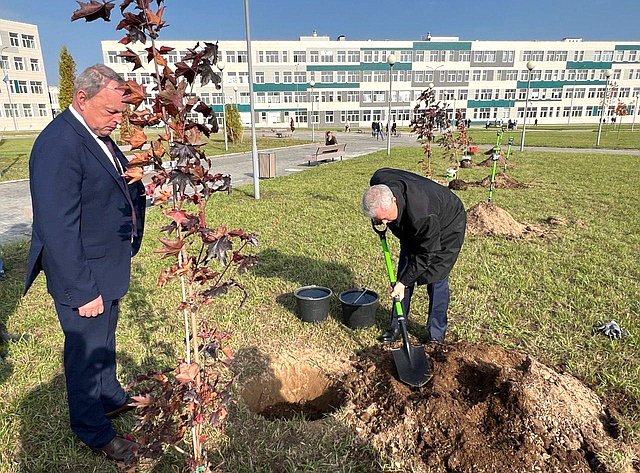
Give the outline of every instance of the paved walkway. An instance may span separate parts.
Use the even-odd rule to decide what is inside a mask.
[[[0,183],[0,245],[29,238],[31,230],[32,213],[28,179],[17,181]],[[309,169],[306,156],[313,153],[321,140],[324,140],[324,132],[315,132],[315,144],[312,144],[272,150],[259,150],[263,151],[276,151],[276,176],[282,176]],[[216,172],[231,174],[233,185],[251,183],[253,179],[252,153],[248,152],[213,158]],[[386,141],[377,141],[368,132],[360,133],[355,132],[347,133],[337,132],[339,143],[346,143],[346,159],[386,149]],[[574,153],[595,153],[629,155],[640,155],[640,150],[577,149],[573,148],[556,148],[526,147],[527,150]],[[413,135],[402,133],[401,137],[392,137],[392,146],[419,146]],[[307,130],[297,130],[295,136],[302,139],[311,139],[311,132]],[[248,134],[247,139],[252,139]]]

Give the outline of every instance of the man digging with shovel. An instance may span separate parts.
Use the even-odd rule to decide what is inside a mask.
[[[393,289],[390,295],[399,303],[394,304],[389,329],[378,338],[381,342],[390,343],[399,339],[402,333],[398,320],[400,315],[402,324],[409,313],[411,299],[415,284],[421,285],[426,284],[429,297],[429,312],[427,322],[428,342],[444,342],[447,325],[447,314],[450,294],[448,276],[457,259],[463,243],[466,225],[466,214],[460,199],[450,190],[427,178],[402,170],[383,168],[375,172],[370,181],[370,186],[363,195],[362,206],[364,214],[371,218],[374,229],[381,238]],[[387,227],[400,241],[400,251],[397,275],[397,282],[392,270],[385,237]],[[376,227],[383,224],[387,226],[382,231]],[[403,314],[399,314],[397,308],[400,304]]]

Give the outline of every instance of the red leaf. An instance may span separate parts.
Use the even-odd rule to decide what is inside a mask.
[[[106,21],[110,21],[110,11],[114,8],[115,4],[111,2],[102,3],[98,1],[94,0],[87,2],[83,2],[76,0],[80,7],[72,13],[71,21],[74,21],[83,17],[88,22],[101,18]]]
[[[171,240],[163,238],[159,238],[159,240],[163,245],[163,247],[154,251],[156,253],[161,254],[165,257],[172,256],[177,256],[180,251],[185,243],[182,239]]]
[[[138,166],[134,166],[132,167],[128,167],[125,173],[125,177],[129,185],[136,182],[143,178],[144,172],[143,168]]]
[[[185,363],[181,363],[177,369],[176,379],[183,384],[196,381],[195,379],[199,372],[200,368],[198,364],[194,363],[189,364]]]
[[[144,132],[140,129],[135,128],[131,136],[124,140],[131,145],[131,149],[141,149],[143,145],[147,142],[147,138]]]
[[[139,68],[142,68],[141,60],[139,56],[133,51],[129,48],[127,48],[127,51],[121,52],[117,55],[122,58],[126,61],[134,64],[132,71],[134,71]]]
[[[131,404],[137,407],[145,407],[149,406],[153,403],[154,399],[150,394],[147,394],[143,395],[131,396],[132,401]]]
[[[123,102],[133,105],[135,110],[145,99],[146,97],[145,87],[132,80],[128,80],[122,85],[116,88],[123,91]]]

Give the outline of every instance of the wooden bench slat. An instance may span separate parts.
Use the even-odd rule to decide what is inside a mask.
[[[334,158],[338,157],[342,160],[345,153],[346,148],[346,144],[339,144],[333,145],[321,146],[317,147],[315,154],[309,156],[308,163],[310,165],[312,160],[318,163],[322,161],[334,160]]]

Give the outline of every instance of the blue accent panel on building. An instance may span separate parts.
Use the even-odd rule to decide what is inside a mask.
[[[235,106],[237,107],[239,112],[250,112],[250,105],[248,104],[239,104]],[[218,113],[222,113],[223,112],[222,105],[220,104],[215,104],[217,105],[212,105],[210,106],[214,112]]]
[[[357,89],[361,88],[359,83],[337,83],[333,82],[335,83],[316,83],[314,87],[314,89],[336,88],[346,88]],[[311,86],[308,86],[308,90],[310,90]]]
[[[292,83],[285,83],[287,84],[279,83],[263,83],[259,84],[254,84],[253,87],[254,92],[265,92],[288,91],[305,90],[306,84],[298,84],[298,88],[296,88],[296,84]]]
[[[471,50],[472,42],[413,42],[413,50]]]
[[[562,88],[563,86],[584,85],[586,86],[591,85],[605,85],[607,81],[603,80],[598,80],[576,81],[567,80],[563,81],[531,81],[530,88]],[[516,87],[522,89],[527,89],[527,81],[517,81]]]
[[[513,100],[467,100],[467,107],[470,108],[493,107],[513,107],[516,101]]]
[[[615,50],[640,50],[640,44],[636,44],[638,45],[617,45],[615,46]]]
[[[612,65],[612,62],[605,62],[583,61],[581,62],[567,61],[566,65],[566,69],[610,69]]]

